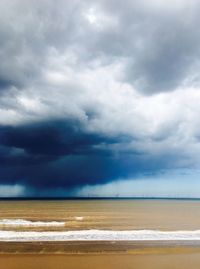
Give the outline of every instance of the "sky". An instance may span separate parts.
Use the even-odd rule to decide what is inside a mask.
[[[200,197],[200,15],[200,2],[196,0],[123,0],[73,0],[43,0],[39,1],[29,0],[0,0],[0,7],[0,197],[82,196],[187,197]]]

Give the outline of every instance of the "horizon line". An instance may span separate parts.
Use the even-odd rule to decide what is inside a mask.
[[[152,197],[138,196],[120,197],[108,196],[106,197],[102,196],[96,197],[98,196],[85,197],[87,196],[81,197],[83,196],[67,196],[69,197],[61,196],[55,197],[51,196],[41,197],[35,196],[27,197],[23,196],[19,196],[17,197],[0,197],[0,200],[99,200],[121,200],[132,200],[130,199],[137,200],[200,200],[200,197],[157,197],[152,196]]]

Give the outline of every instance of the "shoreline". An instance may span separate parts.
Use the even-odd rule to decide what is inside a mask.
[[[134,255],[143,254],[150,254],[179,253],[177,252],[186,253],[191,253],[196,252],[200,253],[200,242],[186,241],[179,242],[175,241],[162,242],[160,241],[147,241],[143,242],[139,241],[89,241],[68,241],[66,242],[0,242],[0,255],[12,254],[16,255],[21,254],[28,254],[49,255],[47,254],[63,255],[96,254],[94,255],[103,254],[130,254]]]

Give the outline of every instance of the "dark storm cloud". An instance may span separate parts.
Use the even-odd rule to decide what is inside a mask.
[[[80,187],[90,183],[92,185],[97,184],[101,184],[121,178],[126,178],[130,176],[135,176],[142,173],[155,173],[157,170],[157,165],[149,163],[147,166],[143,159],[140,160],[134,156],[124,156],[116,157],[110,154],[102,155],[96,152],[92,156],[91,154],[62,156],[59,158],[55,158],[51,160],[46,157],[44,162],[36,155],[37,160],[34,164],[34,154],[30,158],[29,156],[21,158],[16,156],[13,162],[12,156],[8,158],[5,166],[1,159],[0,174],[1,172],[1,184],[20,184],[24,186],[28,189],[36,189],[38,192],[46,190],[52,190],[58,188],[63,188],[67,191],[75,187]],[[160,160],[157,162],[161,164]]]
[[[50,122],[14,127],[1,127],[0,140],[1,146],[0,151],[1,155],[0,160],[0,164],[1,184],[23,183],[26,187],[40,187],[41,189],[65,186],[71,187],[84,184],[88,182],[93,183],[107,180],[118,174],[120,169],[114,168],[116,162],[111,153],[105,146],[114,144],[118,141],[117,138],[108,138],[95,134],[86,133],[77,122],[61,122],[63,121],[54,122]]]
[[[0,142],[3,147],[4,145],[4,151],[6,148],[10,149],[15,148],[13,149],[23,150],[27,154],[35,156],[55,156],[55,158],[62,156],[77,154],[88,154],[96,151],[94,145],[99,145],[109,143],[111,144],[118,140],[115,139],[107,138],[104,136],[98,134],[94,134],[86,133],[82,128],[78,122],[68,121],[70,122],[58,121],[48,121],[46,122],[38,123],[26,125],[15,127],[2,127],[0,131]]]
[[[110,138],[94,133],[89,133],[77,122],[62,122],[64,121],[52,122],[51,121],[29,125],[14,127],[1,127],[0,140],[1,145],[0,150],[1,155],[0,160],[0,164],[1,184],[21,184],[33,190],[38,188],[41,191],[61,187],[69,189],[87,184],[94,184],[107,182],[119,178],[146,172],[146,173],[155,171],[159,168],[153,162],[147,164],[142,153],[136,152],[122,152],[116,156],[116,152],[119,151],[116,147],[124,142],[128,143],[130,138],[126,137],[116,137]],[[159,169],[163,161],[159,160],[160,164]]]
[[[22,183],[28,187],[46,189],[56,187],[71,187],[90,183],[103,182],[112,178],[118,175],[121,169],[118,162],[106,148],[105,145],[115,143],[117,139],[111,139],[97,135],[84,133],[79,124],[60,122],[45,122],[33,125],[16,127],[9,127],[1,128],[1,149],[0,166],[1,183],[13,184],[16,183]],[[95,146],[100,146],[103,145],[103,148],[99,147],[96,150]]]

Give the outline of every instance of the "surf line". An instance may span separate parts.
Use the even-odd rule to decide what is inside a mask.
[[[141,230],[121,231],[99,230],[82,230],[78,231],[43,231],[39,232],[35,231],[0,231],[0,241],[13,241],[17,242],[40,241],[161,241],[159,240],[165,241],[169,241],[176,240],[174,241],[186,240],[184,241],[191,240],[200,240],[200,230],[188,231],[168,231],[146,230]]]

